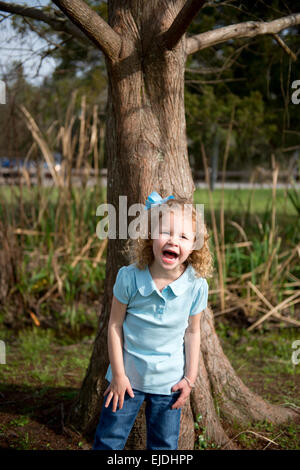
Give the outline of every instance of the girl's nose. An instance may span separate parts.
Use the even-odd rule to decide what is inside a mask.
[[[177,235],[170,235],[169,238],[169,242],[173,244],[178,245],[179,239]]]

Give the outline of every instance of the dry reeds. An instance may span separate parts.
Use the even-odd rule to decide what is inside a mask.
[[[13,326],[20,323],[32,322],[37,326],[46,321],[44,311],[48,311],[47,303],[59,302],[61,311],[65,309],[67,304],[73,305],[80,296],[72,282],[83,284],[91,272],[90,293],[96,289],[96,284],[103,276],[104,255],[107,240],[99,241],[95,233],[96,225],[96,207],[105,200],[99,172],[99,132],[100,124],[97,105],[87,107],[85,95],[81,99],[81,106],[78,114],[76,110],[76,90],[72,95],[63,123],[56,121],[43,133],[34,118],[24,106],[20,107],[32,136],[33,143],[26,157],[26,161],[40,152],[50,172],[52,185],[44,187],[42,166],[37,165],[36,184],[32,184],[30,173],[24,166],[18,187],[9,186],[10,200],[0,204],[0,212],[2,220],[0,224],[0,268],[2,272],[0,290],[0,304],[6,308],[8,322]],[[61,168],[57,168],[54,156],[54,152],[62,154]],[[96,185],[87,189],[88,179],[96,177]],[[15,306],[7,300],[17,295],[20,300]],[[86,292],[87,297],[93,294]]]
[[[220,214],[220,230],[217,225],[212,193],[209,183],[209,173],[206,154],[203,143],[201,147],[202,157],[208,191],[213,236],[216,254],[217,267],[216,289],[210,290],[210,295],[214,297],[217,308],[216,317],[235,312],[242,311],[249,324],[248,328],[249,332],[260,327],[267,321],[270,328],[270,321],[274,324],[284,324],[296,327],[300,326],[300,320],[294,310],[300,302],[300,280],[291,271],[299,264],[300,250],[300,243],[290,250],[281,250],[281,239],[278,235],[278,225],[276,225],[276,192],[279,170],[279,166],[272,154],[272,194],[270,224],[268,229],[260,220],[257,214],[254,214],[258,227],[261,241],[249,239],[246,227],[233,220],[228,220],[227,224],[237,229],[241,241],[233,243],[226,243],[225,239],[226,231],[224,216],[224,184],[230,137],[232,129],[233,113],[228,132],[223,162],[222,177],[223,187],[221,195]],[[232,275],[230,265],[240,270],[240,276]],[[251,270],[245,273],[244,265],[250,262]],[[253,199],[253,190],[250,195],[250,204]],[[243,263],[242,259],[248,261]]]

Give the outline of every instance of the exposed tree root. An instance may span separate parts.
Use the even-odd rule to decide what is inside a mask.
[[[280,424],[290,420],[297,421],[299,417],[296,411],[277,405],[270,404],[248,388],[237,375],[223,351],[218,337],[215,331],[212,312],[208,309],[206,309],[201,326],[201,347],[207,372],[215,399],[225,419],[231,423],[237,422],[242,425],[250,424],[249,422],[261,421],[266,420],[275,424]]]

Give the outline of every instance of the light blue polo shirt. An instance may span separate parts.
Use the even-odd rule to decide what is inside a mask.
[[[194,269],[190,264],[181,276],[167,286],[160,292],[154,282],[148,267],[143,270],[138,269],[134,263],[119,269],[113,289],[113,294],[122,303],[127,304],[127,310],[123,325],[123,355],[125,372],[130,381],[132,388],[149,393],[170,395],[172,387],[183,378],[185,362],[184,357],[184,336],[190,315],[196,315],[206,308],[208,295],[208,283],[203,277],[196,278]],[[110,382],[112,378],[111,366],[109,365],[105,378]]]

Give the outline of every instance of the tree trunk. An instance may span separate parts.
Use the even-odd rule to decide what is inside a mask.
[[[119,195],[127,196],[127,206],[137,202],[144,203],[147,196],[154,190],[158,191],[163,197],[170,194],[192,200],[194,188],[187,152],[184,105],[185,36],[172,50],[167,50],[157,40],[157,36],[167,30],[184,4],[184,0],[148,0],[142,3],[135,0],[119,1],[109,1],[109,24],[124,39],[120,57],[115,62],[107,58],[108,82],[108,108],[106,132],[108,171],[107,202],[114,206],[119,215]],[[194,421],[198,414],[202,414],[202,426],[206,428],[207,436],[217,444],[232,448],[215,409],[215,401],[217,396],[219,407],[226,419],[244,421],[252,419],[265,419],[280,422],[294,416],[292,411],[269,405],[253,393],[239,380],[223,352],[213,326],[213,315],[207,308],[201,322],[201,353],[197,385],[183,409],[179,449],[194,449]],[[93,435],[98,421],[104,392],[108,384],[104,378],[109,361],[107,349],[107,328],[111,304],[112,289],[118,269],[127,262],[119,255],[125,240],[119,239],[117,226],[117,239],[108,241],[105,290],[98,331],[90,363],[77,401],[72,410],[71,421],[87,435]],[[142,407],[125,449],[145,449],[145,424],[144,407]]]

